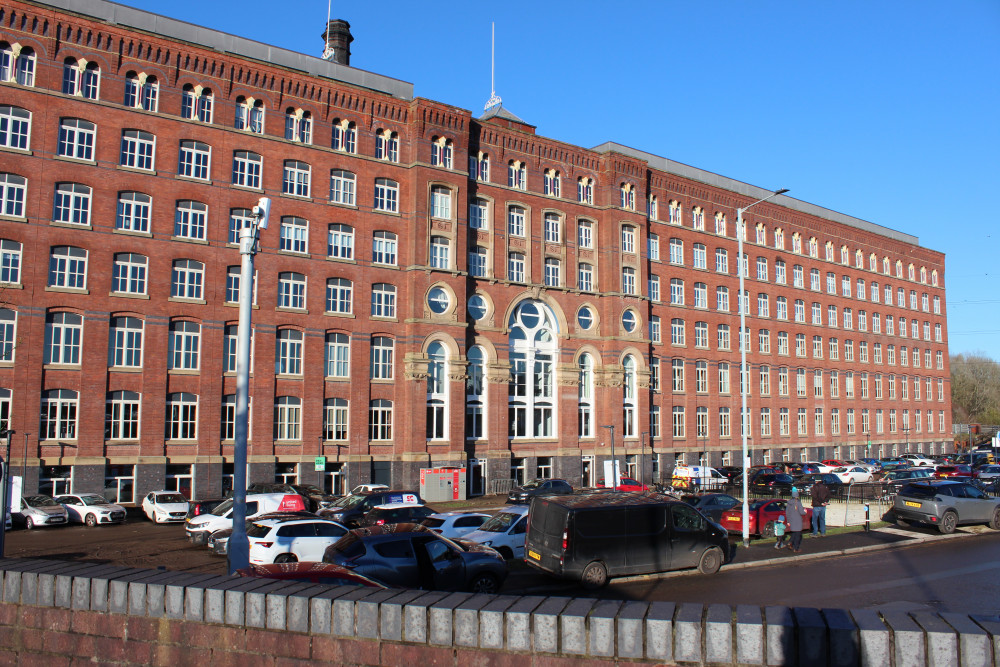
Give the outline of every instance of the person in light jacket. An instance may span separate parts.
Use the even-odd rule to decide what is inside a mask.
[[[801,547],[804,518],[806,514],[806,510],[799,498],[799,492],[796,487],[792,487],[791,492],[791,497],[786,506],[786,514],[789,532],[791,533],[791,539],[789,547],[794,553],[801,553]]]

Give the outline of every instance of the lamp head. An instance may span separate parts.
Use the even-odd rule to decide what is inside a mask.
[[[789,191],[789,189],[780,189],[776,191],[775,190],[775,195],[780,195],[785,193]]]
[[[262,230],[266,229],[268,225],[269,216],[271,205],[270,199],[266,197],[261,197],[258,202],[258,204],[253,207],[253,214],[258,217],[258,228]]]

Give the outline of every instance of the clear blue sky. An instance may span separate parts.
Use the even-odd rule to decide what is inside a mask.
[[[497,22],[496,89],[507,108],[536,127],[539,134],[584,147],[614,141],[768,189],[790,188],[789,196],[914,235],[922,246],[944,252],[950,353],[982,352],[1000,362],[1000,113],[1000,3],[996,0],[791,2],[689,1],[437,3],[387,1],[376,3],[333,3],[332,15],[352,24],[352,66],[414,83],[416,95],[468,109],[478,116],[490,94],[490,22]],[[124,0],[127,4],[259,41],[319,56],[327,11],[327,0],[297,0],[281,3],[258,0]]]

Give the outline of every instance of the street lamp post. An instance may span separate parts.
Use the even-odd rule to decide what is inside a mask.
[[[644,463],[645,451],[645,443],[648,432],[642,432],[641,437],[641,443],[639,459],[640,463],[640,486],[645,484],[645,477],[644,473],[645,467]]]
[[[236,358],[237,363],[236,400],[234,422],[235,431],[233,491],[234,495],[232,532],[228,545],[228,572],[232,575],[239,569],[249,567],[249,544],[246,532],[246,506],[248,419],[252,297],[253,291],[254,256],[257,252],[259,232],[267,228],[271,204],[269,197],[261,197],[254,208],[251,222],[240,230],[240,252],[242,259],[241,265]]]
[[[743,218],[743,212],[756,205],[788,191],[788,189],[780,189],[744,207],[737,208],[737,227],[738,247],[737,268],[739,276],[739,289],[738,300],[740,316],[739,344],[741,352],[740,379],[741,391],[741,424],[743,465],[742,478],[743,494],[742,531],[743,543],[745,547],[749,546],[749,513],[748,490],[748,470],[750,465],[747,438],[750,425],[747,412],[747,386],[749,381],[748,376],[744,333],[746,326],[746,312],[748,304],[744,302],[745,273],[748,269],[748,262],[744,263],[743,243],[745,232]]]
[[[614,452],[614,433],[615,425],[604,425],[603,428],[609,429],[611,434],[611,474],[613,485],[613,491],[617,492],[617,482],[618,480],[617,469]]]
[[[6,444],[6,452],[2,464],[3,483],[2,484],[2,500],[0,500],[0,560],[4,557],[6,522],[9,515],[10,507],[10,491],[11,487],[10,470],[10,456],[11,440],[16,431],[13,430],[3,429],[0,435],[5,436]]]

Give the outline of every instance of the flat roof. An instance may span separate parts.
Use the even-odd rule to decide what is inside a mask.
[[[413,84],[267,44],[105,0],[35,0],[38,4],[51,6],[111,23],[202,46],[219,51],[281,66],[311,75],[351,84],[407,100],[413,100]]]

